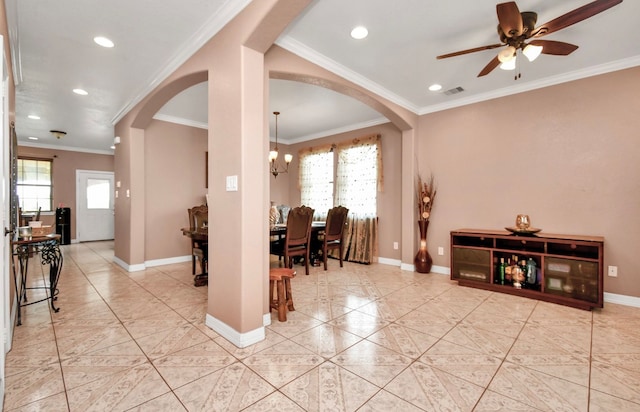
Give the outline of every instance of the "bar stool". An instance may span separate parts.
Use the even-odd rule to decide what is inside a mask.
[[[293,304],[290,279],[296,276],[296,271],[288,268],[272,268],[269,273],[270,275],[270,285],[269,294],[270,310],[273,309],[277,310],[278,314],[278,320],[283,323],[287,320],[286,315],[287,307],[289,311],[294,311],[295,309]],[[277,300],[273,297],[274,285],[277,289]]]

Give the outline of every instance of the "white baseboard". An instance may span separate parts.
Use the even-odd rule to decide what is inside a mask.
[[[263,315],[263,326],[266,326],[264,327],[271,325],[271,313],[267,313]]]
[[[179,263],[188,262],[192,260],[192,255],[186,255],[182,256],[170,258],[160,259],[145,261],[145,267],[151,267],[160,266]]]
[[[434,273],[446,275],[450,275],[450,268],[441,266],[433,265],[430,273]],[[415,272],[415,265],[406,263],[399,262],[398,264],[394,264],[394,266],[399,266],[401,270]],[[379,261],[381,263],[385,263],[382,261],[391,261],[391,259],[380,258]]]
[[[117,257],[115,255],[113,258],[114,263],[126,270],[128,272],[132,272],[141,271],[146,269],[145,264],[130,265],[125,262]]]
[[[261,341],[265,339],[265,328],[262,326],[246,333],[240,333],[223,322],[215,318],[209,314],[206,314],[205,324],[237,347],[240,348],[244,348]]]
[[[401,261],[402,260],[379,257],[378,259],[378,263],[392,266],[401,267]]]
[[[433,265],[431,271],[431,273],[436,273],[444,275],[450,276],[451,272],[449,267],[445,267],[441,266]]]
[[[152,260],[146,261],[142,264],[130,265],[118,258],[114,256],[113,261],[118,265],[123,268],[128,272],[132,272],[141,271],[151,267],[161,266],[179,263],[187,262],[191,260],[190,254],[185,256],[180,256],[171,258]]]
[[[604,295],[604,302],[625,305],[625,306],[640,307],[640,298],[638,297],[622,295],[605,292]]]

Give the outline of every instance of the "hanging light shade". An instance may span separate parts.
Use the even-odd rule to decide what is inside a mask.
[[[529,44],[524,47],[524,48],[522,52],[527,58],[530,62],[532,62],[541,54],[543,47],[544,46],[538,46],[530,44]]]
[[[290,154],[285,154],[284,157],[285,164],[282,168],[278,161],[278,154],[279,156],[278,147],[278,117],[281,113],[276,111],[272,113],[275,115],[275,146],[269,153],[270,172],[276,179],[279,173],[287,173],[289,165],[294,157]]]
[[[504,62],[498,67],[503,70],[515,70],[516,66],[516,58],[514,58],[512,59]]]
[[[514,59],[515,57],[516,51],[515,47],[511,46],[508,46],[502,50],[498,53],[498,60],[502,63],[506,63]]]

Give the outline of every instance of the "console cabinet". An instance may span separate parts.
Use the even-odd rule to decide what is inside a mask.
[[[474,229],[460,229],[451,232],[451,280],[457,280],[460,285],[527,297],[588,310],[596,307],[603,308],[603,252],[604,238],[596,236],[581,236],[538,233],[534,235],[516,235],[506,231],[498,231]],[[501,259],[505,261],[535,261],[536,274],[520,284],[508,280],[501,281],[500,266]]]

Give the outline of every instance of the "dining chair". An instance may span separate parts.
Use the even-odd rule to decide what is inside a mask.
[[[339,253],[340,267],[343,267],[343,263],[344,243],[343,238],[346,221],[349,209],[342,206],[337,206],[329,209],[327,216],[325,229],[322,241],[322,251],[324,267],[325,272],[327,269],[328,250],[339,249]]]
[[[202,273],[207,273],[207,255],[209,254],[204,252],[208,247],[208,242],[199,241],[192,238],[191,240],[192,246],[192,274],[196,275],[196,261],[200,260]],[[208,206],[204,205],[196,206],[188,209],[190,230],[195,230],[208,226]]]
[[[309,259],[311,231],[314,209],[303,205],[303,206],[292,208],[289,212],[286,225],[286,233],[283,241],[271,243],[271,253],[283,257],[285,266],[292,268],[293,264],[293,258],[299,256],[304,259],[305,269],[305,274],[309,276]]]

